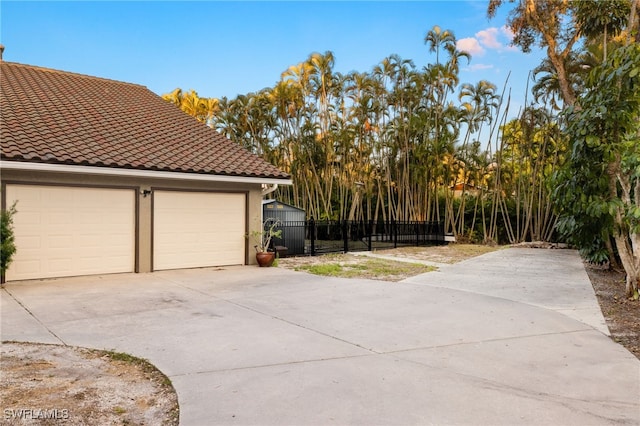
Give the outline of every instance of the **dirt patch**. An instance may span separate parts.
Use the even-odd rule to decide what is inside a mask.
[[[1,425],[90,425],[103,424],[136,425],[177,425],[179,414],[177,396],[168,378],[153,366],[144,360],[124,354],[65,346],[28,343],[3,342],[0,351],[2,366],[2,375],[0,379]]]
[[[604,269],[587,264],[585,266],[593,287],[613,340],[621,344],[640,359],[640,301],[625,298],[625,272]]]
[[[409,259],[423,260],[438,263],[451,264],[500,249],[496,246],[491,246],[467,244],[447,244],[447,245],[424,247],[405,247],[393,249],[375,251],[374,253]]]

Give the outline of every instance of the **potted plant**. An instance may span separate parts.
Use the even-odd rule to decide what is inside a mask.
[[[262,225],[262,231],[252,231],[248,236],[252,238],[256,244],[254,246],[256,253],[256,259],[260,267],[268,267],[272,265],[275,259],[275,252],[270,248],[271,242],[273,238],[280,238],[282,234],[282,230],[275,230],[280,223],[280,221],[273,218],[267,218]]]

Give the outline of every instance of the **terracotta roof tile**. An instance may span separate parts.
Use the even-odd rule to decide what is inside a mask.
[[[191,117],[142,86],[128,83],[8,62],[0,62],[0,135],[1,159],[6,160],[81,165],[265,178],[289,179],[287,174]]]

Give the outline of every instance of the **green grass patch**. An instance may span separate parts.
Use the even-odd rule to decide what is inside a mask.
[[[344,269],[342,265],[335,263],[325,263],[327,264],[308,265],[304,265],[296,268],[296,270],[303,270],[317,275],[328,276],[342,276]]]
[[[346,255],[338,255],[342,257],[334,259],[327,258],[325,262],[315,264],[301,265],[295,268],[297,271],[305,271],[316,275],[346,278],[359,278],[372,279],[396,282],[409,277],[436,270],[437,268],[416,263],[401,262],[389,260]]]
[[[142,365],[146,364],[148,361],[144,359],[136,357],[132,355],[126,353],[111,351],[105,351],[107,356],[111,359],[116,361],[120,361],[133,364]]]
[[[119,406],[117,406],[113,408],[113,412],[118,415],[122,415],[126,413],[126,410],[123,408]]]
[[[102,350],[98,352],[114,361],[118,361],[131,364],[140,366],[142,370],[148,373],[158,373],[162,378],[162,385],[167,386],[172,388],[173,386],[171,380],[162,372],[158,369],[146,359],[137,357],[126,353],[106,350]]]

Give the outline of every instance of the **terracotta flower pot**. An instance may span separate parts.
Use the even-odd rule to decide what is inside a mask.
[[[275,252],[260,252],[256,253],[256,259],[260,267],[270,267],[273,263],[275,259]]]

